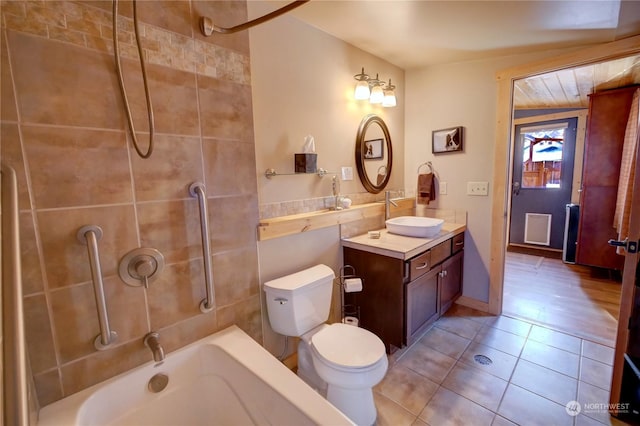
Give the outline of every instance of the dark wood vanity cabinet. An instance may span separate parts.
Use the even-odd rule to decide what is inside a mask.
[[[375,333],[385,344],[388,353],[391,346],[402,347],[404,340],[404,305],[405,301],[404,290],[405,263],[403,260],[347,247],[343,247],[344,264],[353,266],[357,275],[363,279],[363,291],[355,293],[345,293],[344,303],[357,306],[359,310],[359,322],[360,326]]]
[[[373,332],[385,343],[387,352],[391,353],[397,348],[412,344],[430,325],[449,308],[462,291],[462,283],[464,232],[436,245],[413,257],[406,260],[350,247],[343,247],[344,264],[354,266],[357,275],[363,279],[363,291],[355,293],[345,293],[345,303],[358,306],[360,314],[360,326]]]

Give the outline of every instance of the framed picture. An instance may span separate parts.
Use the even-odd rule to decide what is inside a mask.
[[[383,145],[384,139],[373,139],[371,140],[366,140],[364,143],[364,159],[383,159]]]
[[[432,134],[432,152],[435,154],[440,153],[462,151],[463,149],[463,126],[433,131]]]

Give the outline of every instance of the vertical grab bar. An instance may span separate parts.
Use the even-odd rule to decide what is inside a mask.
[[[213,280],[211,258],[211,252],[209,236],[209,228],[207,202],[204,184],[199,182],[195,182],[190,185],[189,190],[190,196],[198,198],[199,206],[203,252],[205,275],[205,280],[206,298],[202,300],[199,306],[202,313],[208,313],[214,309],[213,296]]]
[[[30,425],[29,388],[28,376],[30,372],[27,357],[24,327],[24,309],[23,304],[19,233],[19,217],[17,187],[17,179],[14,169],[7,165],[1,164],[2,182],[1,188],[2,224],[2,332],[3,372],[2,391],[4,402],[4,424],[11,425]]]
[[[77,234],[77,238],[80,243],[87,245],[94,291],[95,300],[97,308],[100,330],[100,334],[95,338],[94,343],[95,348],[100,351],[105,350],[117,340],[117,333],[110,329],[101,269],[97,242],[102,238],[103,233],[100,227],[93,225],[85,225],[78,230]]]

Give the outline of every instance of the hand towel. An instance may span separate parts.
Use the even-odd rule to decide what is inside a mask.
[[[433,173],[429,173],[425,174],[418,174],[417,193],[417,204],[426,204],[428,205],[430,201],[435,200],[435,186],[434,177]]]

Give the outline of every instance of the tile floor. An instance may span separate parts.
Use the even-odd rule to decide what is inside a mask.
[[[598,408],[598,404],[608,404],[613,355],[611,348],[507,316],[494,317],[456,305],[443,317],[412,346],[398,351],[389,357],[389,370],[384,380],[373,389],[378,412],[377,426],[394,425],[438,426],[457,425],[569,425],[584,426],[621,425],[626,424],[609,416],[607,411]],[[582,410],[578,416],[570,416],[564,406],[571,401],[578,401]]]

